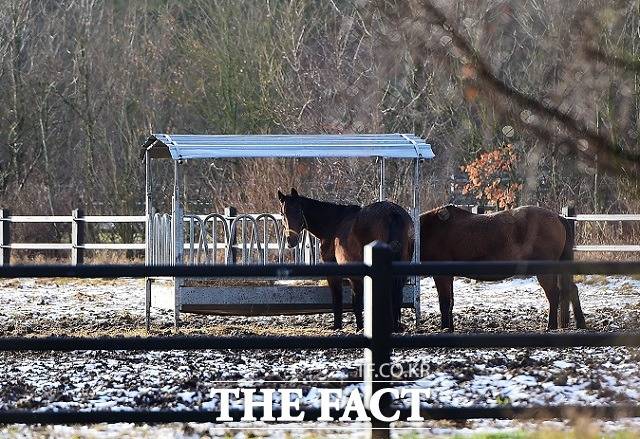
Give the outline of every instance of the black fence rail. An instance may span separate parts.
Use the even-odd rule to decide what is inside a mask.
[[[365,349],[364,377],[365,396],[392,384],[382,368],[390,363],[392,349],[443,348],[550,348],[619,346],[640,347],[640,332],[570,333],[444,334],[418,335],[392,335],[391,299],[387,292],[391,290],[393,276],[476,275],[591,274],[627,274],[640,273],[640,262],[557,262],[539,261],[517,262],[470,262],[410,264],[392,262],[390,249],[382,243],[373,243],[365,247],[365,263],[345,265],[327,264],[311,266],[289,265],[242,266],[108,266],[0,266],[0,278],[37,277],[54,277],[103,278],[169,276],[186,277],[239,277],[316,278],[331,276],[360,276],[370,278],[365,284],[364,334],[360,335],[313,337],[250,336],[246,337],[175,336],[171,337],[112,337],[98,338],[52,337],[38,338],[0,337],[0,351],[150,350],[154,351],[222,349],[248,350],[267,349]],[[203,410],[175,411],[158,410],[110,411],[46,411],[0,410],[0,423],[49,424],[79,424],[128,422],[141,423],[189,422],[217,422],[219,412]],[[426,419],[518,418],[541,419],[583,416],[603,418],[640,417],[640,405],[617,404],[606,406],[546,406],[524,407],[516,406],[482,407],[421,407],[420,414]],[[389,437],[388,423],[375,421],[371,423],[372,436]],[[317,419],[319,411],[305,409],[305,421]],[[409,418],[409,410],[402,408],[399,412],[401,421]],[[232,412],[231,418],[239,421],[244,412]],[[391,410],[391,400],[384,400],[382,409]],[[279,412],[273,408],[274,417]]]
[[[171,423],[175,422],[216,423],[221,415],[221,411],[203,410],[176,410],[78,411],[49,411],[39,412],[16,410],[0,411],[0,424],[70,424],[126,423],[147,424]],[[513,407],[508,406],[490,407],[475,406],[469,407],[444,407],[422,408],[419,415],[426,420],[462,420],[491,418],[496,419],[521,419],[533,420],[595,418],[613,420],[625,417],[640,417],[640,405],[590,406],[562,405],[564,406],[553,406]],[[321,415],[321,410],[314,408],[304,409],[304,421],[316,421]],[[228,414],[232,421],[226,422],[242,422],[245,415],[244,410],[231,409]],[[412,414],[409,408],[398,408],[399,421],[407,421]],[[263,410],[257,407],[253,411],[253,415],[259,419],[263,416]],[[328,414],[336,419],[343,415],[342,411],[332,410]],[[282,415],[279,408],[273,408],[272,414],[276,419]],[[301,414],[301,410],[291,410],[287,415],[294,416]],[[373,435],[383,438],[385,431]],[[378,426],[377,429],[387,429],[387,426]]]
[[[361,277],[373,275],[379,271],[377,267],[365,264],[355,263],[345,264],[326,263],[317,265],[274,264],[266,265],[202,265],[146,266],[141,264],[123,265],[24,265],[0,266],[0,278],[40,277],[38,278],[65,277],[77,278],[168,277],[266,277],[296,279],[324,278],[330,276]],[[483,275],[524,276],[542,274],[592,274],[627,275],[640,273],[640,262],[582,262],[560,261],[520,261],[516,262],[432,262],[416,264],[403,262],[390,262],[390,276],[432,276],[437,275],[474,276]]]

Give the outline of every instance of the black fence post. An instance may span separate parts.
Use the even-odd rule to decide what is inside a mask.
[[[234,247],[237,243],[236,233],[231,229],[232,224],[234,220],[237,215],[237,208],[230,206],[224,209],[224,214],[227,219],[229,227],[230,234],[229,241],[229,255],[231,256],[231,260],[232,264],[237,264],[237,249]]]
[[[575,220],[576,214],[576,210],[574,206],[566,206],[562,208],[562,215],[569,220],[573,234],[574,245],[575,247],[576,241],[575,243],[576,237],[576,225],[577,221]],[[571,260],[575,259],[574,258],[573,246],[570,250]]]
[[[71,237],[72,241],[71,260],[72,265],[84,264],[84,253],[85,233],[86,225],[84,219],[84,211],[81,209],[74,209],[72,212],[72,228]]]
[[[0,209],[0,265],[10,265],[10,259],[11,249],[7,247],[11,244],[11,229],[10,225],[9,218],[11,214],[9,209]]]
[[[386,387],[385,378],[390,378],[391,364],[391,337],[393,321],[391,295],[393,275],[392,268],[392,256],[390,246],[377,240],[364,247],[364,262],[371,267],[371,274],[364,278],[364,335],[370,340],[370,347],[365,349],[364,379],[366,408],[370,411],[370,398],[377,391]],[[372,418],[371,438],[390,438],[390,423]],[[391,401],[389,393],[385,393],[380,400],[380,411],[384,414],[388,413]]]

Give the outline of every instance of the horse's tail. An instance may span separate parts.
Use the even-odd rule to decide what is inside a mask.
[[[559,277],[560,303],[560,326],[564,328],[568,327],[570,315],[569,305],[572,297],[570,297],[572,280],[570,274],[562,273]],[[564,227],[565,231],[565,243],[559,260],[572,261],[574,258],[575,232],[573,221],[561,216],[560,215],[560,220]]]
[[[573,260],[574,256],[575,236],[575,232],[574,225],[573,221],[562,216],[559,216],[560,219],[565,229],[566,235],[565,244],[561,255],[559,260]]]
[[[394,212],[390,214],[388,237],[388,243],[391,249],[393,261],[398,261],[402,259],[404,249],[411,243],[407,242],[410,238],[405,229],[406,223],[402,215],[398,212]],[[403,295],[403,289],[406,282],[406,277],[394,277],[392,283],[392,303],[393,309],[395,330],[401,329],[400,321],[400,317]]]
[[[391,248],[392,254],[392,260],[397,261],[401,260],[404,247],[407,245],[407,237],[404,231],[405,223],[401,214],[397,212],[393,212],[390,216],[388,238],[388,243]]]

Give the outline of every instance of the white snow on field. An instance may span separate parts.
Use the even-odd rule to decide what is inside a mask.
[[[254,386],[303,387],[303,407],[317,407],[319,399],[318,387],[339,385],[345,392],[362,386],[349,380],[360,380],[361,351],[201,352],[89,352],[57,353],[0,353],[0,409],[22,408],[47,410],[78,409],[130,410],[134,408],[159,407],[179,410],[195,408],[215,409],[219,403],[210,389],[222,386]],[[640,354],[637,349],[616,348],[554,349],[451,350],[439,349],[394,352],[394,362],[407,366],[420,363],[422,375],[396,385],[429,389],[421,401],[428,406],[468,405],[606,404],[614,402],[640,402]],[[142,281],[131,279],[93,281],[20,279],[13,281],[0,281],[0,330],[3,335],[26,335],[53,334],[82,335],[130,333],[144,335],[144,285]],[[535,278],[524,278],[497,282],[476,282],[456,278],[454,285],[456,330],[465,332],[486,331],[536,331],[546,328],[548,303]],[[578,283],[583,308],[590,328],[596,330],[637,330],[640,319],[640,280],[623,276],[588,276]],[[309,315],[250,318],[185,316],[185,330],[200,332],[266,333],[293,327],[301,331],[326,333],[331,321],[330,316]],[[137,435],[153,435],[158,437],[224,435],[225,427],[207,426],[177,426],[136,427]],[[424,317],[419,332],[438,331],[440,318],[436,291],[430,278],[422,281],[422,306]],[[49,427],[47,434],[63,438],[70,432],[91,432],[102,437],[117,437],[131,430],[132,426],[98,426],[94,427]],[[171,332],[172,313],[153,310],[154,331]],[[499,421],[470,422],[475,430],[513,428],[514,423]],[[430,434],[463,433],[467,430],[431,423],[426,425]],[[348,331],[352,331],[353,319],[347,315]],[[403,318],[409,323],[413,314],[407,311]],[[34,431],[18,427],[19,435]],[[277,435],[284,437],[285,427],[279,428]],[[619,423],[605,424],[610,428],[627,424]]]

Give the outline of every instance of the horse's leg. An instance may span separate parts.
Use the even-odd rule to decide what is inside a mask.
[[[399,278],[395,278],[393,281],[392,302],[393,318],[393,330],[397,332],[402,332],[404,328],[401,323],[401,313],[403,298],[403,292],[404,286],[406,282],[406,277]]]
[[[537,278],[544,291],[549,303],[548,330],[554,330],[558,329],[558,308],[560,295],[560,291],[558,287],[556,275],[539,275]]]
[[[332,293],[332,302],[333,314],[334,318],[333,329],[338,330],[342,328],[342,310],[343,312],[342,294],[343,290],[342,285],[342,278],[338,277],[329,277],[327,280]]]
[[[580,303],[577,286],[573,282],[570,278],[568,278],[561,287],[564,290],[563,295],[570,300],[574,313],[576,321],[576,329],[587,329],[585,319]]]
[[[434,280],[438,293],[439,303],[441,314],[441,330],[454,331],[453,316],[452,312],[453,308],[453,276],[434,276]]]
[[[363,328],[363,279],[351,278],[352,292],[352,302],[353,310],[355,317],[357,330],[362,330]]]
[[[570,305],[569,296],[567,296],[568,290],[559,287],[559,308],[560,320],[559,324],[560,328],[564,329],[568,328],[570,321]]]

